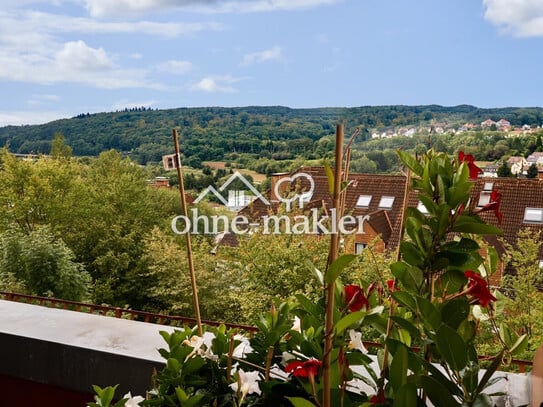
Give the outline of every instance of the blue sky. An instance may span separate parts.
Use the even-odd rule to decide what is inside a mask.
[[[41,123],[63,117],[142,106],[160,109],[197,106],[280,105],[294,107],[351,106],[399,104],[439,104],[443,105],[472,104],[480,107],[541,106],[543,91],[543,0],[49,0],[0,0],[0,125]]]

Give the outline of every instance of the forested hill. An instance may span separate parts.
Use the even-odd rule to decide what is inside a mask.
[[[416,127],[437,125],[455,129],[468,122],[477,125],[489,118],[493,120],[506,119],[514,126],[530,125],[539,127],[543,121],[543,108],[508,108],[482,109],[467,105],[445,107],[436,105],[420,106],[373,106],[346,108],[328,108],[294,109],[283,107],[253,107],[223,108],[219,107],[170,109],[166,110],[134,109],[108,113],[81,114],[73,118],[54,121],[43,125],[21,126],[9,126],[0,128],[0,146],[8,145],[10,151],[16,153],[49,153],[51,141],[56,133],[62,134],[75,155],[88,156],[96,155],[105,150],[112,149],[130,153],[141,163],[160,160],[161,156],[172,152],[171,130],[176,127],[179,131],[184,155],[196,164],[201,161],[232,159],[226,155],[249,153],[280,159],[290,158],[300,155],[315,154],[314,142],[333,134],[337,122],[345,121],[347,136],[357,126],[364,126],[360,140],[367,139],[372,131],[385,128],[408,126]]]

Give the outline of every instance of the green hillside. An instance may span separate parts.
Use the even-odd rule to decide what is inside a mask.
[[[336,122],[345,121],[347,136],[357,126],[363,127],[359,141],[367,140],[372,131],[385,128],[407,126],[415,127],[437,125],[456,128],[467,122],[478,124],[489,118],[496,120],[504,118],[514,126],[530,125],[535,127],[543,122],[543,108],[512,108],[482,109],[466,105],[451,107],[429,105],[425,106],[373,106],[346,108],[293,109],[285,107],[250,107],[228,108],[217,107],[156,110],[142,108],[109,113],[81,114],[73,118],[54,121],[43,125],[21,126],[9,126],[0,128],[0,146],[8,145],[12,153],[48,153],[54,133],[61,133],[72,148],[75,155],[94,156],[105,150],[114,149],[130,154],[141,163],[160,160],[161,156],[172,152],[171,130],[177,127],[181,138],[182,150],[190,165],[197,166],[203,161],[216,160],[234,161],[241,154],[248,154],[254,157],[280,160],[291,159],[301,156],[307,159],[320,158],[331,150],[326,138],[334,133]]]

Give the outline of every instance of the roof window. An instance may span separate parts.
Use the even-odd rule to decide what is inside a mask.
[[[356,207],[365,207],[365,208],[369,207],[369,205],[372,199],[372,196],[370,195],[360,195],[358,198],[356,205]]]
[[[391,196],[382,196],[380,201],[379,204],[379,209],[391,209],[393,205],[395,197]]]
[[[524,218],[524,222],[527,223],[539,223],[539,224],[543,223],[543,208],[526,208],[525,211]]]
[[[483,191],[487,192],[491,192],[493,189],[493,182],[485,182],[483,187]]]

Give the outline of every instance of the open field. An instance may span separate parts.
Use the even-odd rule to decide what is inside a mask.
[[[250,175],[256,183],[260,183],[266,180],[266,175],[258,173],[252,170],[244,169],[238,169],[234,167],[226,167],[226,161],[205,161],[201,163],[213,169],[231,169],[236,170],[243,175]]]

